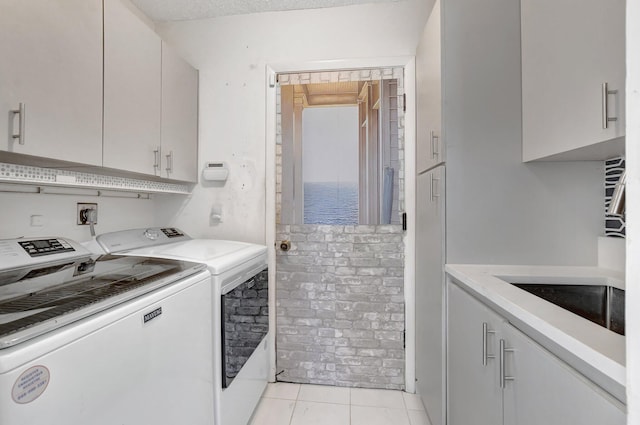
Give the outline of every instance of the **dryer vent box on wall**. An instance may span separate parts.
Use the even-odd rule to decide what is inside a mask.
[[[207,162],[203,170],[202,175],[204,180],[209,181],[226,181],[228,174],[228,169],[226,163],[222,162]]]

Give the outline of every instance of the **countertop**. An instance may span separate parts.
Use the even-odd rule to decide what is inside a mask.
[[[526,281],[543,283],[548,282],[591,284],[604,284],[624,289],[624,273],[596,267],[535,266],[479,265],[449,264],[445,266],[447,274],[464,289],[505,317],[511,323],[622,402],[626,401],[625,388],[626,379],[625,354],[625,337],[609,330],[510,284],[501,277],[514,281],[526,277]]]

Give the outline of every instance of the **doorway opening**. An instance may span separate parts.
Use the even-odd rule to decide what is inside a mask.
[[[401,223],[404,206],[404,154],[403,67],[364,70],[279,74],[276,86],[277,119],[276,142],[276,240],[282,242],[276,252],[276,376],[279,381],[368,388],[405,389],[405,363],[404,234]]]

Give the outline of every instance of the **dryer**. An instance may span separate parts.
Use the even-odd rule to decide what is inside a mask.
[[[212,339],[213,343],[214,395],[217,425],[246,425],[259,401],[267,384],[269,367],[268,331],[269,327],[268,310],[267,246],[236,241],[209,239],[194,239],[179,229],[170,227],[154,227],[128,230],[98,235],[88,246],[94,251],[129,256],[138,256],[170,259],[201,263],[207,266],[212,278],[213,332]]]

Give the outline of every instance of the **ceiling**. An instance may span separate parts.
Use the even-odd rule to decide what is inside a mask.
[[[202,19],[230,15],[234,15],[276,11],[337,7],[357,4],[372,3],[393,2],[401,0],[131,0],[144,13],[155,22],[161,22],[185,20]]]
[[[328,83],[316,84],[294,85],[294,95],[299,94],[303,99],[304,107],[350,105],[357,105],[359,91],[360,89],[358,82],[340,82],[338,83]]]

